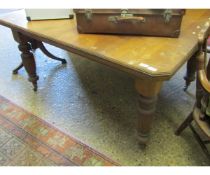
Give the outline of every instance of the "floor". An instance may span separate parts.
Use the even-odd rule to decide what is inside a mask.
[[[195,82],[191,85],[187,93],[183,91],[184,82],[183,77],[185,70],[184,66],[180,69],[172,79],[164,84],[159,96],[150,142],[146,149],[140,148],[137,142],[137,135],[135,129],[135,125],[138,118],[137,101],[137,95],[133,85],[133,79],[127,74],[107,67],[54,47],[46,45],[49,50],[56,55],[67,59],[68,65],[62,65],[58,62],[49,59],[38,50],[36,53],[37,67],[37,71],[40,77],[38,93],[34,93],[31,85],[27,80],[26,72],[22,69],[18,75],[12,75],[12,71],[20,62],[20,57],[17,45],[13,40],[10,29],[0,26],[0,94],[15,103],[68,134],[75,137],[114,160],[118,162],[122,165],[137,165],[152,166],[163,165],[167,166],[172,165],[183,166],[210,165],[198,144],[193,137],[189,129],[186,129],[180,138],[174,135],[175,130],[188,114],[192,108],[195,100]]]
[[[51,161],[48,157],[44,156],[39,152],[35,150],[28,144],[24,142],[18,137],[11,133],[6,129],[2,126],[0,126],[0,165],[3,166],[9,165],[10,166],[54,166],[57,164],[53,161]]]
[[[114,166],[118,165],[118,164],[104,155],[95,150],[84,143],[73,137],[64,133],[43,120],[11,102],[11,101],[1,96],[0,97],[0,165],[7,165],[30,166],[100,166]]]

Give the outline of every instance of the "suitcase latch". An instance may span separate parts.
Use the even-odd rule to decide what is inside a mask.
[[[172,10],[168,9],[166,9],[163,14],[164,19],[165,23],[169,23],[172,16]]]
[[[92,19],[92,10],[90,9],[86,9],[85,12],[86,19],[89,21]]]
[[[133,17],[133,14],[127,12],[129,11],[127,9],[123,9],[121,12],[121,17]]]

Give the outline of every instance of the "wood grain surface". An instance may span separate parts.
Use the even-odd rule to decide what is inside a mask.
[[[187,10],[182,22],[181,33],[180,37],[178,39],[174,38],[154,37],[131,36],[113,35],[80,34],[77,32],[76,21],[68,19],[66,20],[55,20],[35,21],[27,22],[24,10],[17,11],[0,18],[0,24],[23,33],[31,37],[51,44],[101,63],[133,74],[136,76],[141,77],[155,78],[155,80],[168,80],[198,49],[198,33],[206,33],[209,28],[208,24],[210,21],[210,10],[206,10]]]

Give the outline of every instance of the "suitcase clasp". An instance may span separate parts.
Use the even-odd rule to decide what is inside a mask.
[[[85,12],[86,19],[89,21],[92,19],[92,10],[90,9],[86,9]]]
[[[169,23],[172,16],[172,10],[168,9],[166,9],[163,14],[164,19],[165,23]]]
[[[133,14],[129,13],[128,14],[128,9],[122,9],[121,13],[121,17],[133,17]]]

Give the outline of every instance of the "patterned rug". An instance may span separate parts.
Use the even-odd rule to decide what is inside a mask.
[[[66,166],[72,166],[76,165],[83,166],[113,166],[118,164],[97,151],[82,143],[76,139],[60,131],[56,128],[32,114],[19,107],[8,100],[1,96],[0,97],[0,165],[29,166],[55,166],[59,165]]]

